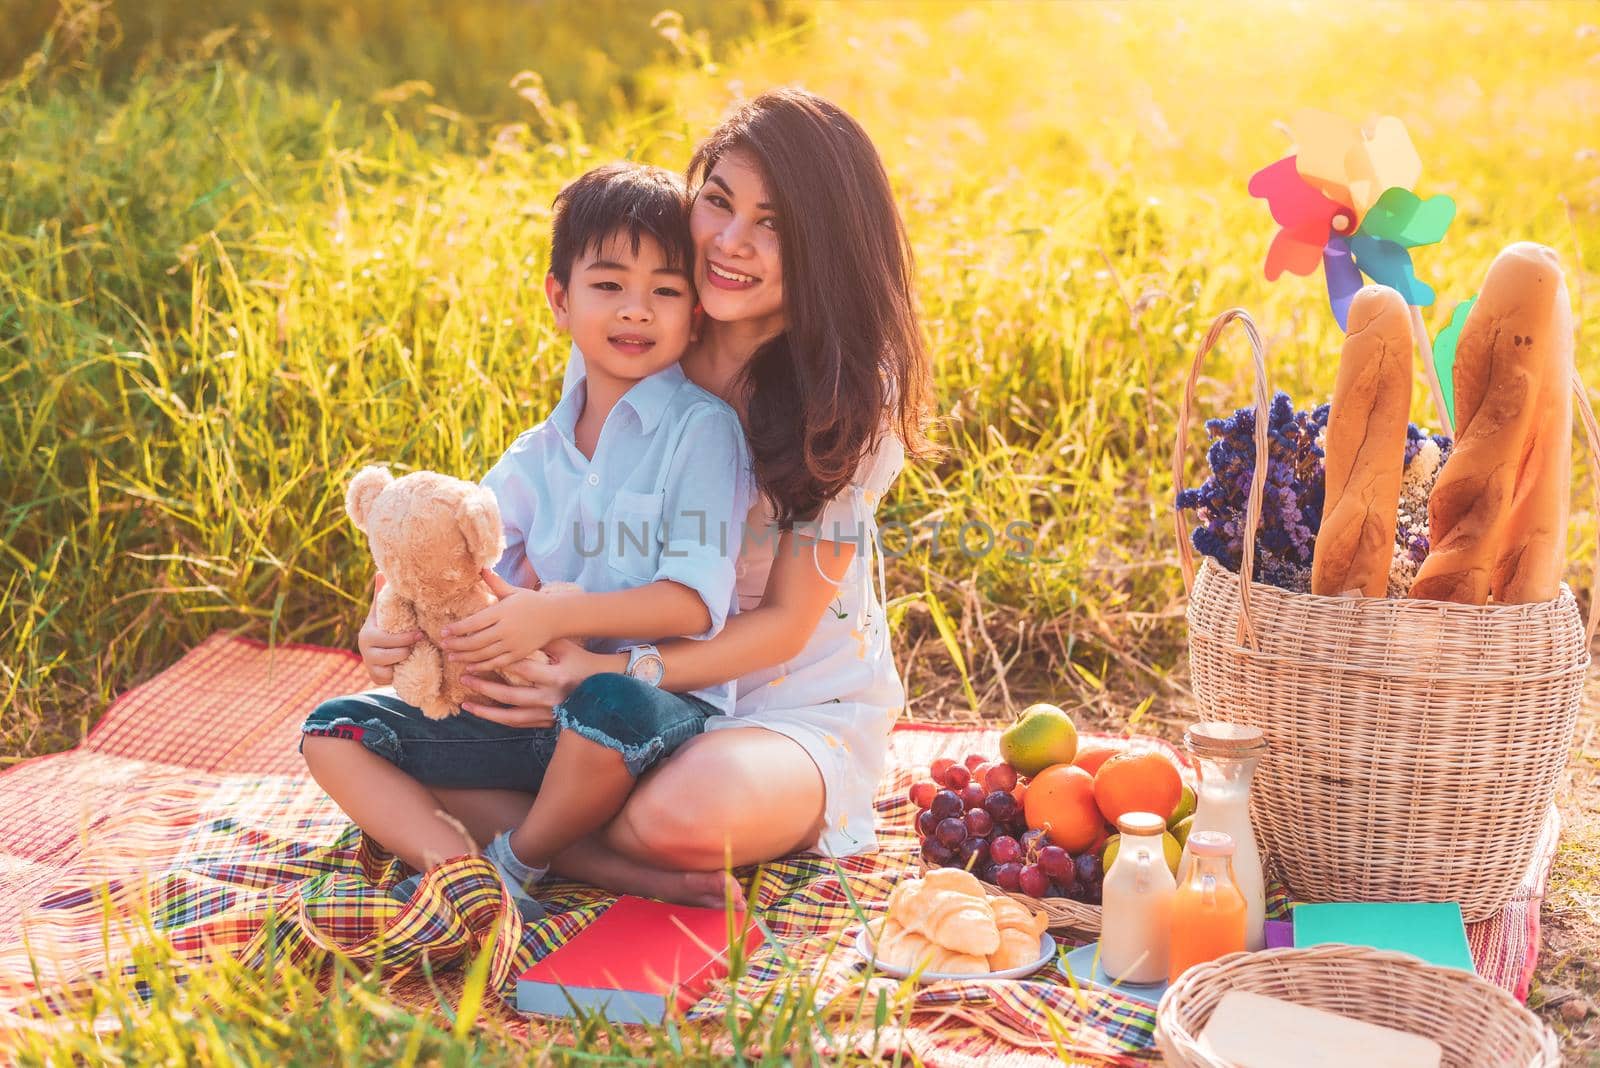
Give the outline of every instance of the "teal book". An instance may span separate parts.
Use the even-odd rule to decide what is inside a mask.
[[[1339,903],[1298,905],[1293,908],[1294,946],[1303,947],[1329,943],[1360,945],[1409,953],[1429,963],[1476,973],[1469,949],[1460,906],[1455,902],[1441,903]]]

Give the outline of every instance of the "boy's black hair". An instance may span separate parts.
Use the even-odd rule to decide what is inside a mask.
[[[564,187],[555,199],[551,246],[550,271],[563,286],[568,285],[575,260],[622,230],[627,231],[635,256],[645,235],[649,235],[661,246],[669,264],[690,274],[693,251],[688,222],[689,199],[682,177],[663,168],[621,161],[592,169]]]

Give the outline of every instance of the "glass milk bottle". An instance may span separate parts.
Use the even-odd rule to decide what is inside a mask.
[[[1263,865],[1249,815],[1249,795],[1256,766],[1268,747],[1260,728],[1224,723],[1196,723],[1185,732],[1185,745],[1198,764],[1200,777],[1192,829],[1180,862],[1178,882],[1187,882],[1193,855],[1192,845],[1196,832],[1209,831],[1226,833],[1234,842],[1233,878],[1246,903],[1246,949],[1257,950],[1264,948],[1265,888]]]
[[[1099,956],[1102,969],[1114,980],[1137,984],[1159,983],[1167,978],[1171,929],[1171,905],[1176,885],[1165,856],[1162,839],[1166,829],[1163,818],[1153,813],[1135,812],[1125,814],[1117,821],[1121,839],[1113,865],[1104,875],[1102,895],[1102,927]]]
[[[1196,831],[1188,839],[1192,857],[1187,880],[1179,884],[1173,903],[1169,981],[1174,982],[1190,967],[1245,948],[1247,906],[1243,895],[1234,881],[1231,862],[1235,847],[1231,837],[1224,832]]]

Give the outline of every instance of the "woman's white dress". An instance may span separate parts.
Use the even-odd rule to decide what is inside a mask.
[[[777,732],[797,742],[817,765],[826,788],[825,824],[814,851],[837,857],[876,850],[873,798],[888,765],[888,736],[905,703],[904,687],[893,658],[886,615],[882,560],[874,509],[905,464],[904,448],[894,433],[885,433],[881,445],[864,460],[851,484],[821,510],[814,533],[822,539],[851,542],[858,546],[850,570],[802,653],[786,663],[737,679],[735,709],[731,715],[711,717],[706,730],[758,726]],[[777,545],[771,505],[762,495],[749,513],[746,541],[736,566],[739,609],[746,612],[761,603]]]

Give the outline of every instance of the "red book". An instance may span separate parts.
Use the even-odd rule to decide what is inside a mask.
[[[675,905],[624,895],[587,927],[518,977],[517,1006],[520,1011],[560,1016],[572,1015],[572,1006],[600,1010],[613,1023],[660,1023],[669,1013],[684,1011],[702,997],[712,981],[728,973],[729,925],[725,910]],[[752,913],[735,913],[734,923],[744,927],[744,944],[747,954],[762,942]]]

